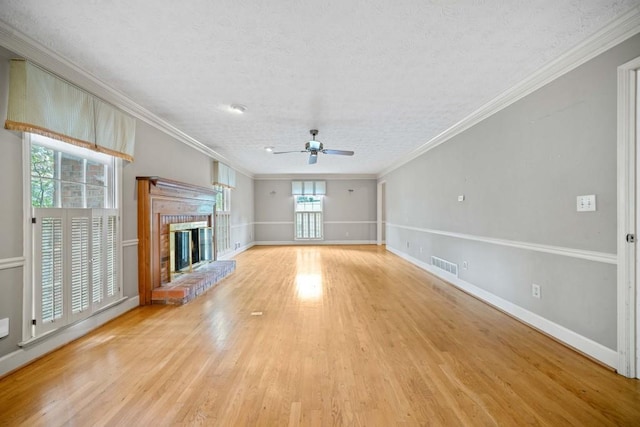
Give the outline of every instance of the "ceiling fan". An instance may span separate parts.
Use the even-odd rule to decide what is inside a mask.
[[[305,143],[305,150],[297,151],[291,151],[273,152],[273,154],[281,154],[299,152],[306,153],[306,152],[310,153],[308,164],[315,164],[317,161],[317,157],[318,153],[341,155],[352,156],[354,153],[354,151],[327,149],[324,148],[322,143],[315,140],[316,135],[318,134],[318,130],[312,129],[310,132],[312,136],[312,140]]]

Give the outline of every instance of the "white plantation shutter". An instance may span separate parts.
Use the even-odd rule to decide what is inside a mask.
[[[93,212],[91,237],[92,243],[92,302],[95,308],[99,308],[115,300],[119,295],[119,288],[117,279],[118,241],[117,216],[117,210],[113,209],[94,209]]]
[[[104,220],[101,214],[97,216],[95,210],[92,220],[92,302],[94,305],[99,307],[104,300],[105,277],[104,267],[105,263],[103,257],[105,253],[103,249],[104,233]]]
[[[217,249],[219,255],[230,250],[231,248],[230,223],[230,213],[226,212],[220,212],[216,214],[217,228]]]
[[[34,232],[34,282],[35,336],[87,317],[96,310],[116,300],[121,295],[118,283],[118,261],[119,257],[117,209],[75,209],[35,208],[34,215],[36,226]]]
[[[70,257],[69,261],[70,265],[70,280],[71,288],[70,293],[71,303],[71,321],[79,320],[81,318],[87,317],[90,313],[89,309],[91,284],[90,279],[90,262],[91,258],[90,249],[91,210],[78,210],[74,209],[66,211],[68,218],[67,222],[70,235]]]
[[[117,279],[118,240],[117,219],[117,210],[112,210],[106,214],[106,221],[107,225],[106,230],[106,246],[105,244],[106,256],[106,294],[108,299],[113,299],[119,295],[119,289]]]
[[[322,212],[296,212],[296,239],[322,239],[323,234],[322,231]]]
[[[63,286],[64,274],[63,251],[64,239],[63,241],[64,232],[62,212],[58,209],[38,209],[36,216],[35,241],[40,243],[34,246],[35,254],[34,268],[35,272],[34,292],[35,296],[35,312],[36,330],[38,335],[58,327],[58,323],[64,323],[64,291]]]

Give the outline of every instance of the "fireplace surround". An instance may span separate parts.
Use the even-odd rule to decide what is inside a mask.
[[[214,227],[216,190],[192,185],[158,177],[137,177],[138,217],[138,237],[139,241],[138,254],[138,285],[141,305],[152,304],[152,291],[167,285],[181,276],[193,271],[195,267],[215,260],[216,247],[213,233]],[[182,265],[176,272],[175,253],[175,242],[173,238],[177,232],[181,233],[182,241],[188,243],[189,249],[180,254],[189,258],[189,265]],[[201,249],[199,240],[201,232],[210,243]],[[201,251],[210,259],[193,263],[194,254],[200,258]],[[198,233],[198,248],[194,251],[194,233]],[[183,250],[188,246],[182,242]],[[174,250],[172,259],[172,245]]]

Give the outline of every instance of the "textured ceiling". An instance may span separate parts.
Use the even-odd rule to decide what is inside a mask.
[[[0,19],[96,77],[245,170],[255,174],[309,173],[375,174],[422,145],[638,4],[638,0],[349,0],[286,0],[245,2],[237,0],[142,0],[82,1],[0,0]],[[269,145],[280,151],[303,149],[311,128],[320,129],[318,139],[331,149],[355,150],[354,157],[321,155],[316,165],[306,165],[307,156],[301,153],[273,155],[263,151]],[[245,115],[232,114],[227,107],[234,102],[248,106]]]

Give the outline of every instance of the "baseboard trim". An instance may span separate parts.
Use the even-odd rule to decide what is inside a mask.
[[[249,249],[255,245],[255,244],[256,243],[252,242],[239,248],[238,249],[228,253],[226,253],[217,258],[220,260],[230,260],[234,258],[241,253]]]
[[[524,323],[547,334],[570,347],[594,359],[603,364],[616,369],[618,361],[618,353],[592,340],[525,309],[491,293],[477,286],[463,280],[449,273],[445,272],[395,249],[387,247],[389,251],[403,259],[423,269],[469,294],[506,313]]]
[[[377,242],[374,240],[350,240],[314,241],[295,241],[258,241],[254,242],[255,245],[260,246],[273,246],[292,245],[296,246],[333,245],[375,245]]]
[[[121,303],[75,324],[57,333],[51,335],[51,337],[21,348],[0,358],[0,378],[73,341],[87,334],[93,330],[131,310],[139,306],[139,296],[124,299]]]
[[[377,221],[370,221],[366,220],[368,221],[324,221],[325,226],[327,224],[377,224]]]

